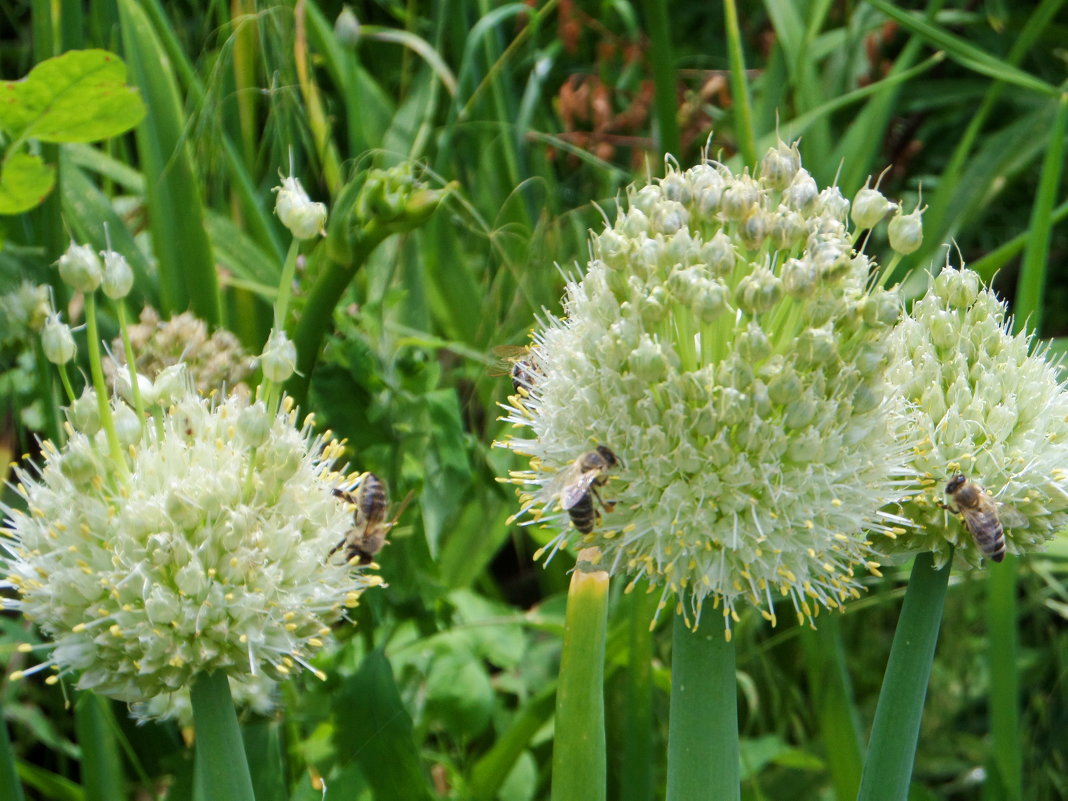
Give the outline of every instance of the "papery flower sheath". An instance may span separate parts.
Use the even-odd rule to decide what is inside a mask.
[[[548,525],[552,551],[570,542],[601,548],[601,568],[657,587],[695,619],[708,596],[723,610],[729,628],[742,601],[755,605],[773,622],[776,599],[786,599],[801,620],[814,618],[820,606],[834,608],[859,593],[861,575],[876,568],[874,538],[904,522],[879,510],[901,496],[908,481],[899,433],[900,405],[885,384],[886,335],[901,313],[897,294],[875,286],[876,263],[853,248],[848,202],[834,186],[821,190],[801,164],[797,148],[780,145],[768,152],[756,177],[710,161],[684,171],[671,166],[663,179],[627,190],[627,208],[591,240],[591,258],[584,274],[567,282],[562,317],[543,316],[512,378],[522,385],[506,406],[505,419],[531,432],[502,443],[531,461],[506,479],[519,486],[523,522]],[[577,533],[561,503],[561,476],[598,445],[609,449],[619,462],[600,472],[590,490],[599,516],[590,534]]]

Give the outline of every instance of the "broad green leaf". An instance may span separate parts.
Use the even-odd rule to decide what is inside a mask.
[[[33,208],[38,205],[51,190],[54,184],[55,176],[54,168],[44,163],[38,156],[20,152],[12,155],[4,160],[0,174],[0,214],[17,214]]]
[[[145,108],[136,89],[126,85],[126,66],[118,56],[103,50],[72,51],[40,63],[23,80],[2,82],[5,102],[0,105],[0,126],[14,139],[36,139],[45,142],[88,142],[115,136],[132,128],[145,116]]]

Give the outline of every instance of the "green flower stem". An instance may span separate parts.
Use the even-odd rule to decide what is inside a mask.
[[[293,279],[295,274],[296,262],[299,251],[299,243],[298,239],[293,239],[288,250],[281,275],[278,292],[274,306],[274,328],[279,331],[284,331],[285,319],[291,294]]]
[[[311,291],[292,339],[297,349],[297,371],[286,384],[286,392],[299,405],[303,404],[324,337],[328,328],[332,323],[333,312],[352,279],[373,250],[389,235],[390,231],[372,219],[362,230],[353,245],[351,260],[346,265],[329,259]]]
[[[75,704],[75,726],[78,742],[82,751],[81,772],[86,801],[109,801],[126,797],[124,773],[115,734],[115,724],[109,703],[106,699],[91,692],[81,692]]]
[[[940,570],[934,569],[932,553],[925,553],[916,557],[895,634],[877,706],[857,801],[906,801],[911,778],[924,703],[939,631],[952,560],[952,553]]]
[[[735,646],[725,638],[721,612],[706,604],[698,629],[690,631],[682,614],[674,615],[670,712],[667,754],[667,801],[737,801],[740,797],[739,758]]]
[[[137,375],[136,358],[129,335],[125,306],[121,299],[114,302],[124,350],[124,355],[131,384],[131,391],[137,418],[141,422],[143,430],[145,418],[144,404],[139,385]]]
[[[1023,797],[1022,764],[1020,745],[1019,680],[1017,670],[1017,653],[1018,649],[1016,595],[1018,558],[1008,554],[1002,563],[990,565],[988,583],[988,609],[990,686],[998,689],[990,693],[990,711],[992,742],[992,759],[997,769],[996,774],[1001,785],[1003,801],[1020,801]]]
[[[648,0],[644,3],[650,37],[652,62],[654,75],[656,119],[659,131],[659,147],[661,154],[680,154],[680,138],[679,134],[676,74],[669,32],[668,17],[668,3],[663,0]]]
[[[252,783],[240,730],[230,692],[227,674],[223,670],[208,674],[200,674],[192,685],[191,696],[196,742],[194,769],[194,801],[254,801]]]
[[[555,736],[553,751],[551,801],[603,801],[606,797],[606,748],[603,689],[609,579],[608,573],[601,571],[587,572],[577,568],[572,575],[568,597],[563,646],[556,703]],[[595,548],[580,551],[579,560],[595,563],[601,555]]]
[[[129,470],[116,431],[109,401],[109,396],[101,364],[100,343],[97,321],[95,291],[85,294],[86,304],[87,340],[91,376],[98,403],[101,425],[106,434],[112,460],[116,470],[123,479],[128,478]]]
[[[627,597],[628,660],[626,676],[624,713],[626,722],[623,737],[623,761],[620,779],[621,801],[648,801],[653,798],[654,777],[653,738],[653,632],[649,622],[653,618],[659,599],[659,594],[635,591]]]
[[[63,388],[69,402],[73,402],[75,397],[72,385],[70,381],[68,372],[65,365],[57,365],[58,370]]]
[[[735,115],[735,133],[739,150],[746,165],[753,167],[757,164],[757,151],[752,118],[751,103],[745,68],[737,10],[735,0],[725,0],[724,7],[725,25],[727,36],[731,89]]]
[[[15,760],[3,715],[0,706],[0,798],[7,799],[11,801],[24,801],[24,796],[21,785],[18,779]]]

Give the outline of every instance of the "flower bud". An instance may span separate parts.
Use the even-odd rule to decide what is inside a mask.
[[[692,297],[691,308],[696,316],[704,323],[710,322],[727,308],[728,287],[717,279],[701,281]]]
[[[360,36],[360,24],[356,16],[352,10],[348,5],[344,5],[334,24],[334,32],[339,44],[346,46],[354,46],[359,42]]]
[[[821,191],[817,197],[816,208],[818,214],[829,217],[834,220],[843,221],[847,219],[850,205],[848,200],[843,197],[837,186],[830,186]]]
[[[70,328],[59,320],[58,315],[50,315],[42,332],[42,348],[47,359],[51,362],[58,365],[67,363],[73,358],[76,352],[76,346]]]
[[[934,293],[946,303],[949,308],[964,310],[969,308],[975,301],[978,296],[980,287],[978,274],[971,270],[959,270],[946,267],[940,272],[934,281]]]
[[[802,298],[810,294],[815,287],[818,279],[818,272],[816,266],[809,261],[791,258],[784,263],[782,269],[782,282],[786,293],[795,298]]]
[[[793,179],[782,195],[785,203],[797,211],[806,212],[812,207],[819,195],[819,190],[815,181],[806,169],[801,168],[795,174]]]
[[[267,412],[266,407],[261,400],[242,410],[237,421],[237,432],[247,447],[252,448],[257,448],[265,442],[271,429],[272,421]]]
[[[725,216],[732,220],[742,220],[755,211],[760,198],[760,191],[754,180],[744,175],[737,178],[726,187],[722,199],[722,209]]]
[[[63,455],[59,465],[61,472],[75,484],[80,487],[87,485],[92,479],[102,473],[92,446],[86,440],[80,440],[75,444],[71,444]]]
[[[77,245],[72,241],[70,246],[57,262],[62,279],[73,289],[85,293],[91,293],[100,285],[102,278],[102,269],[100,261],[97,255],[89,245]]]
[[[88,436],[93,436],[101,427],[98,400],[95,391],[87,385],[79,397],[72,402],[67,412],[68,420],[74,429]]]
[[[191,394],[191,380],[186,364],[182,361],[164,368],[152,383],[151,394],[156,405],[167,406]]]
[[[707,267],[713,277],[722,277],[728,275],[735,267],[735,254],[730,237],[719,230],[713,237],[700,248],[700,259]]]
[[[736,298],[739,306],[746,312],[750,314],[757,314],[768,311],[779,301],[783,293],[782,281],[765,267],[757,268],[739,282]]]
[[[275,211],[279,218],[296,239],[303,240],[325,233],[324,227],[327,216],[326,204],[311,201],[298,179],[294,177],[282,178],[282,186],[274,188],[277,193]]]
[[[104,262],[103,278],[102,280],[104,293],[111,299],[116,300],[123,298],[129,293],[132,287],[134,278],[132,269],[126,259],[120,254],[114,251],[109,250],[103,252]]]
[[[760,177],[761,182],[769,188],[779,191],[787,188],[800,167],[800,158],[796,144],[789,147],[780,141],[775,148],[770,148],[761,162]]]
[[[771,219],[768,234],[775,248],[782,250],[790,250],[802,241],[805,231],[803,220],[797,212],[787,209],[780,209]]]
[[[142,426],[135,411],[123,402],[116,402],[113,411],[113,422],[118,440],[125,447],[135,445],[140,441],[142,434]]]
[[[741,241],[748,250],[756,250],[760,248],[767,234],[768,226],[767,215],[758,208],[754,207],[753,211],[741,223],[738,231]]]
[[[260,359],[263,373],[267,380],[277,383],[283,383],[295,372],[297,355],[295,344],[288,338],[284,331],[272,330]]]
[[[632,352],[628,359],[628,365],[632,373],[644,382],[651,383],[659,382],[665,377],[668,367],[666,359],[659,346],[648,335],[644,335],[637,349]]]
[[[893,250],[903,255],[907,255],[916,251],[922,243],[923,235],[921,218],[923,209],[918,208],[906,216],[899,209],[888,225],[888,236],[890,245]]]
[[[889,213],[897,209],[897,205],[889,201],[876,189],[869,188],[870,175],[863,186],[857,193],[854,198],[851,211],[851,218],[859,229],[869,229],[874,227]]]

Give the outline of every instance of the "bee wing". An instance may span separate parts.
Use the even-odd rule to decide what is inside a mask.
[[[1029,526],[1029,518],[1013,506],[1005,503],[997,502],[997,513],[1003,527],[1008,528],[1025,528]]]
[[[588,493],[600,471],[596,470],[582,471],[574,481],[567,484],[560,493],[560,502],[562,509],[569,510],[578,504]]]
[[[529,352],[529,347],[523,346],[502,345],[492,348],[492,352],[496,358],[493,366],[488,369],[488,374],[492,376],[501,376],[510,375],[515,363],[525,358]]]

